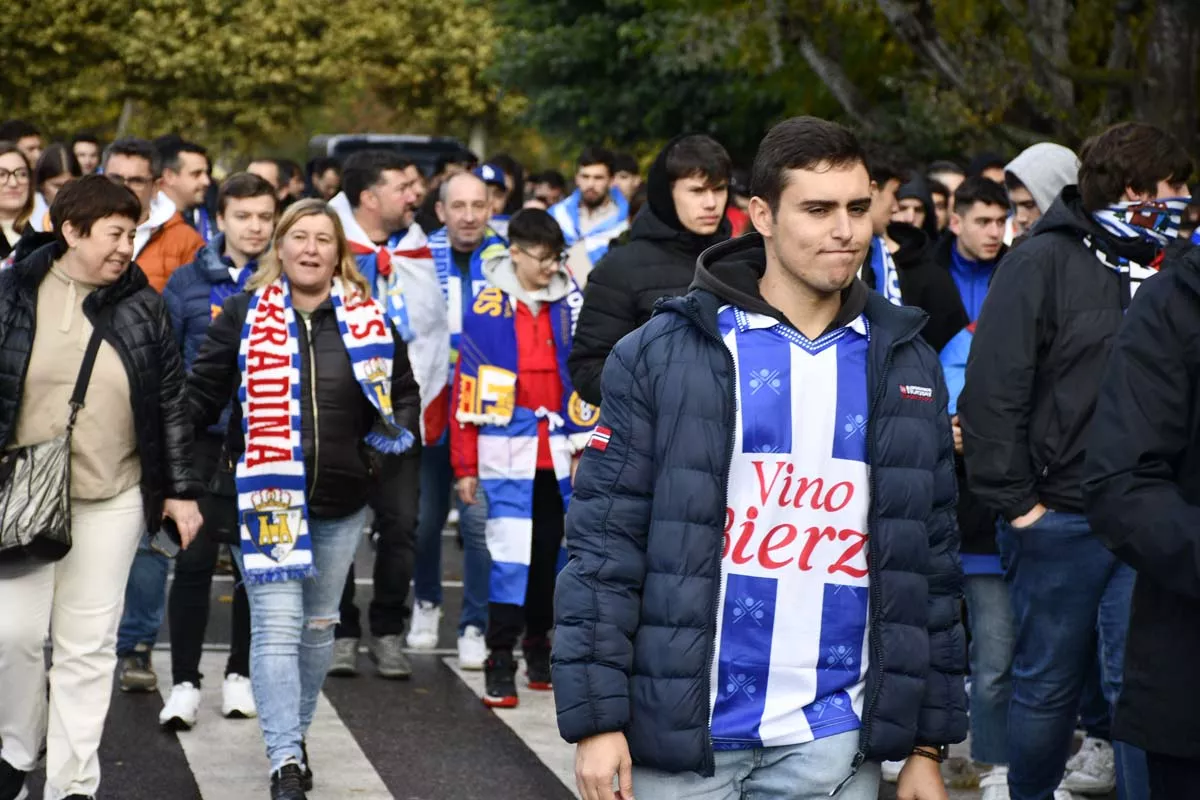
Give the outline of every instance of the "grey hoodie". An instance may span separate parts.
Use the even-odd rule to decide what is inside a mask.
[[[1042,214],[1046,212],[1064,187],[1077,183],[1078,159],[1075,153],[1067,147],[1049,142],[1043,142],[1031,146],[1022,152],[1006,166],[1006,172],[1011,173],[1025,185]]]
[[[534,315],[538,313],[542,303],[551,303],[562,299],[570,293],[572,287],[570,275],[563,266],[553,275],[550,283],[546,288],[531,292],[525,290],[517,279],[511,257],[507,254],[487,260],[482,267],[482,272],[489,283],[526,305]]]

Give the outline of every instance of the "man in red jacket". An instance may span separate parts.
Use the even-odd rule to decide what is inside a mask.
[[[511,708],[518,704],[512,652],[521,631],[530,689],[550,690],[550,648],[547,636],[553,624],[553,598],[557,563],[564,531],[564,511],[577,458],[599,413],[581,400],[570,385],[565,363],[582,297],[563,264],[564,236],[548,212],[526,208],[511,218],[509,253],[487,262],[482,269],[488,281],[465,318],[454,392],[457,425],[451,425],[451,457],[460,500],[486,519],[487,538],[492,560],[488,620],[485,705]]]

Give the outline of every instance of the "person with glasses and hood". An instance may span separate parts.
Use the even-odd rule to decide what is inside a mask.
[[[659,154],[648,173],[648,204],[634,221],[628,243],[610,252],[589,275],[570,363],[571,377],[583,400],[596,405],[601,403],[600,379],[606,358],[619,340],[651,318],[657,299],[684,295],[693,280],[698,256],[709,247],[730,238],[731,226],[725,215],[733,163],[723,146],[706,135],[683,135],[669,142]]]

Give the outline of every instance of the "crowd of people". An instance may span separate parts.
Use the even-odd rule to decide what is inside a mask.
[[[326,676],[359,676],[363,650],[382,679],[411,679],[411,656],[441,647],[443,531],[454,513],[461,545],[464,602],[456,626],[458,667],[485,673],[484,705],[501,710],[519,705],[519,685],[554,693],[561,736],[577,746],[577,789],[586,800],[745,797],[874,799],[887,779],[903,800],[941,800],[947,747],[968,737],[984,800],[1059,800],[1117,792],[1119,800],[1176,800],[1200,793],[1199,695],[1187,673],[1200,644],[1191,614],[1200,602],[1196,335],[1200,328],[1200,249],[1188,243],[1198,215],[1188,185],[1195,162],[1166,132],[1142,123],[1120,123],[1073,150],[1056,143],[916,167],[825,120],[799,116],[772,127],[746,171],[709,135],[682,135],[666,143],[644,173],[637,158],[590,146],[577,159],[573,191],[557,170],[531,171],[510,156],[445,156],[430,175],[395,151],[376,149],[307,164],[261,157],[217,181],[207,149],[179,136],[46,143],[37,127],[16,119],[0,126],[0,483],[24,449],[68,434],[71,549],[53,561],[35,552],[22,520],[0,513],[0,606],[0,668],[0,800],[27,798],[27,774],[45,764],[47,800],[94,799],[100,785],[99,744],[115,680],[122,692],[158,691],[151,651],[168,616],[172,686],[158,721],[180,733],[202,724],[200,667],[213,579],[226,551],[236,579],[221,712],[261,726],[275,800],[303,800],[314,784],[306,737]],[[374,542],[373,594],[363,623],[353,564],[365,530]]]

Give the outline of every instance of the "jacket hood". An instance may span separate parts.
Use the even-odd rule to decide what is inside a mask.
[[[1006,172],[1015,176],[1028,189],[1040,211],[1045,213],[1065,186],[1076,184],[1079,160],[1073,150],[1055,143],[1044,142],[1033,145],[1022,152],[1006,166]]]
[[[665,145],[651,166],[647,181],[647,204],[634,220],[631,230],[630,239],[647,239],[673,243],[679,249],[688,251],[695,258],[709,247],[730,238],[731,226],[722,209],[722,220],[717,232],[710,236],[700,236],[686,229],[678,217],[672,194],[672,183],[667,172],[667,160],[671,151],[678,142],[690,134],[685,134],[676,137]]]
[[[910,268],[922,262],[930,254],[933,242],[923,230],[910,225],[898,223],[891,223],[887,229],[887,235],[899,245],[899,249],[892,254],[894,263],[898,269]]]
[[[482,264],[482,271],[486,279],[494,286],[523,303],[536,313],[542,303],[551,303],[563,299],[572,291],[572,280],[566,269],[562,267],[552,276],[550,284],[546,288],[531,292],[522,287],[518,279],[510,256],[507,254],[489,259]]]
[[[378,245],[372,242],[354,216],[348,197],[344,192],[340,192],[329,201],[328,205],[338,216],[341,222],[348,241],[374,250],[378,249]]]
[[[769,304],[761,295],[759,283],[766,270],[765,246],[759,233],[751,233],[712,247],[699,257],[691,290],[700,289],[711,293],[721,300],[739,307],[747,311],[772,317],[791,327],[797,328],[783,313]],[[847,324],[864,311],[869,291],[864,283],[856,279],[842,293],[842,308],[827,330],[834,330]]]
[[[195,260],[207,281],[211,284],[223,283],[229,281],[228,265],[222,260],[221,256],[224,250],[225,239],[224,234],[219,234],[197,252]]]
[[[925,211],[925,219],[920,229],[931,239],[935,239],[938,235],[936,213],[931,191],[927,180],[919,174],[914,173],[907,183],[902,184],[896,192],[896,201],[913,198],[920,200]]]
[[[1116,237],[1097,224],[1085,209],[1077,185],[1067,185],[1032,229],[1030,236],[1035,237],[1051,233],[1067,233],[1079,238],[1085,235],[1104,240],[1115,254],[1140,264],[1149,264],[1158,256],[1158,248],[1152,243],[1139,237],[1131,239]]]
[[[1163,262],[1162,269],[1176,271],[1181,284],[1200,298],[1200,246],[1187,245],[1189,246],[1176,245],[1173,243],[1168,250]]]

